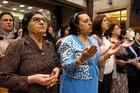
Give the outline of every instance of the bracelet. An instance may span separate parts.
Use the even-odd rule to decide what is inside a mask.
[[[75,60],[75,66],[78,67],[82,64],[85,63],[79,58]]]
[[[106,58],[109,58],[110,57],[106,52],[104,57]]]

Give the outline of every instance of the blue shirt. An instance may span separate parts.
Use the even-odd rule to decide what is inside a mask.
[[[74,65],[76,60],[81,54],[83,51],[83,50],[87,48],[87,46],[83,45],[79,39],[75,35],[71,35],[63,39],[62,44],[61,42],[60,51],[59,49],[60,54],[61,64],[63,68],[63,71],[61,79],[60,89],[60,93],[98,93],[98,73],[99,73],[98,69],[99,51],[97,50],[96,54],[92,57],[90,58],[83,64],[78,67],[74,67],[76,66]],[[98,47],[96,44],[96,41],[92,38],[88,37],[89,41],[91,45],[96,45]]]

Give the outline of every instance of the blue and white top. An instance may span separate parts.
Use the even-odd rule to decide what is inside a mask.
[[[83,64],[78,67],[75,67],[75,60],[80,56],[84,49],[86,49],[88,46],[83,45],[79,39],[74,35],[70,35],[63,39],[59,50],[61,62],[62,68],[63,66],[63,71],[61,80],[60,93],[90,93],[97,93],[98,89],[98,73],[99,73],[98,69],[99,51],[97,50],[96,54],[92,57],[90,58]],[[88,38],[91,45],[96,45],[98,47],[95,40],[93,38],[89,37]],[[93,88],[91,89],[89,90],[84,88],[86,88],[86,86]],[[83,85],[84,84],[79,82],[83,82],[83,81],[87,83],[83,86]],[[73,90],[73,87],[76,86],[75,90]],[[71,80],[75,82],[71,83],[73,82],[70,83]],[[86,85],[88,84],[88,81],[90,86]],[[81,88],[80,85],[82,84],[82,86]],[[67,83],[69,82],[70,84]],[[82,88],[83,87],[83,89],[81,89]],[[78,89],[80,88],[80,90]],[[92,90],[93,89],[93,92],[92,91]],[[75,92],[72,92],[73,91]]]

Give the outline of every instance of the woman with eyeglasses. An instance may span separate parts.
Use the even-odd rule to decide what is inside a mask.
[[[59,64],[55,50],[55,49],[52,43],[48,42],[47,41],[47,45],[44,39],[43,41],[43,35],[47,28],[47,23],[46,19],[43,14],[37,11],[33,11],[33,12],[26,13],[22,21],[23,37],[22,39],[14,42],[9,45],[4,58],[0,64],[0,85],[9,89],[9,93],[58,93],[57,82],[58,82],[59,68]]]
[[[90,18],[86,12],[78,12],[80,13],[75,13],[71,18],[69,23],[71,34],[63,39],[59,48],[60,57],[61,61],[61,64],[63,68],[63,70],[60,82],[60,93],[98,93],[98,62],[99,56],[98,47],[95,40],[89,37],[92,31],[92,23]]]
[[[117,78],[113,79],[112,82],[111,93],[129,93],[128,90],[127,74],[127,70],[128,62],[127,62],[129,58],[129,55],[126,49],[127,48],[123,48],[121,49],[116,53],[115,54],[116,64]],[[109,40],[110,38],[111,43],[114,43],[112,44],[119,42],[123,43],[123,38],[121,38],[121,30],[119,26],[117,24],[111,23],[108,30],[106,31],[106,35],[107,33]],[[129,47],[131,44],[129,44],[129,42],[127,47]]]

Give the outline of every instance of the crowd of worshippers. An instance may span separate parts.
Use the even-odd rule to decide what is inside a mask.
[[[99,15],[95,16],[93,21],[85,11],[81,11],[76,13],[71,16],[68,24],[62,24],[58,31],[55,26],[51,21],[46,19],[47,17],[41,12],[36,11],[32,11],[25,14],[23,18],[20,22],[15,22],[13,15],[9,12],[2,12],[0,15],[0,86],[0,90],[5,89],[9,93],[140,93],[140,33],[131,28],[122,27],[118,24],[109,22],[106,15]]]

